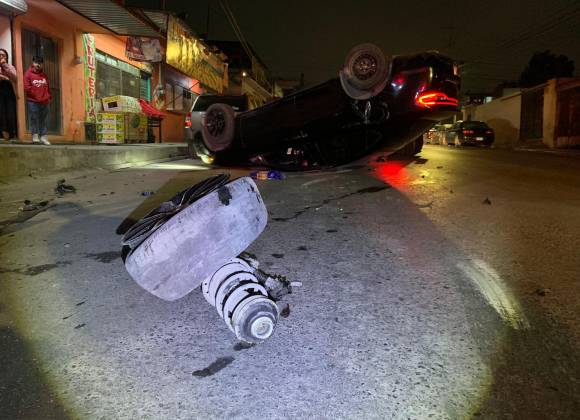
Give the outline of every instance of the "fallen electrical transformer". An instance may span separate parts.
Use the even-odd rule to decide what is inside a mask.
[[[259,343],[272,335],[279,317],[279,311],[275,301],[291,291],[291,284],[283,277],[271,276],[258,269],[258,261],[243,252],[263,231],[267,223],[267,211],[256,185],[250,177],[242,177],[228,183],[230,176],[221,174],[207,179],[183,191],[148,214],[129,229],[122,238],[126,270],[140,286],[152,294],[164,300],[171,301],[181,298],[200,286],[205,297],[240,340],[250,343]]]

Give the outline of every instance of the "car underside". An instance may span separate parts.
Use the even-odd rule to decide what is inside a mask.
[[[411,156],[421,150],[422,135],[438,122],[453,116],[457,112],[459,85],[458,70],[452,60],[436,52],[425,52],[388,58],[374,44],[362,44],[352,49],[347,56],[339,77],[295,93],[262,106],[236,115],[228,105],[217,103],[209,108],[202,123],[202,137],[198,137],[195,147],[196,153],[206,161],[211,160],[218,164],[258,164],[297,170],[323,166],[335,166],[351,162],[379,150],[389,153],[397,152]]]

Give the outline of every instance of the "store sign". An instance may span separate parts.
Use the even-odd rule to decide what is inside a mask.
[[[94,37],[90,34],[83,34],[84,53],[85,55],[84,64],[85,86],[85,113],[87,122],[96,122],[96,111],[95,107],[96,103],[96,61]]]
[[[196,38],[176,19],[170,15],[168,24],[166,58],[166,62],[183,73],[199,81],[203,84],[220,93],[222,92],[227,79],[227,65],[213,54],[206,52],[206,47]]]
[[[163,60],[162,48],[159,39],[143,37],[127,37],[126,46],[126,57],[127,57],[135,61],[152,62],[159,62]]]
[[[10,11],[8,12],[17,13],[26,13],[28,8],[27,3],[23,0],[0,0],[0,9],[4,9]]]

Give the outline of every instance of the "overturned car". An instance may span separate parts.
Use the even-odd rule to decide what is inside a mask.
[[[216,103],[209,107],[202,121],[202,135],[195,138],[193,146],[196,154],[205,161],[226,164],[250,162],[296,169],[310,165],[334,166],[354,161],[379,149],[411,156],[421,151],[422,135],[438,122],[455,115],[458,105],[459,79],[457,67],[451,59],[436,52],[426,52],[388,57],[374,44],[362,44],[355,47],[348,53],[339,77],[295,93],[252,110],[236,113],[228,104]]]

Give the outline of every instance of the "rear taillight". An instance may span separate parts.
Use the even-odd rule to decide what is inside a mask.
[[[489,134],[493,134],[493,130],[487,130],[486,133]]]
[[[186,128],[190,128],[192,126],[191,117],[191,113],[187,113],[189,114],[186,114],[185,122],[185,126]]]
[[[447,94],[437,91],[426,91],[418,94],[415,99],[415,104],[423,108],[427,108],[427,109],[439,106],[451,106],[458,107],[458,99],[449,97]]]
[[[474,134],[474,131],[472,130],[463,130],[463,134]]]

